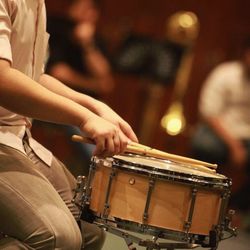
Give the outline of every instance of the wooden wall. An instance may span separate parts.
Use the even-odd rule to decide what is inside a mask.
[[[128,28],[137,33],[147,35],[156,39],[164,39],[165,35],[165,20],[172,14],[180,10],[193,11],[198,16],[201,27],[199,36],[194,51],[195,55],[189,85],[184,101],[185,115],[188,122],[189,128],[183,135],[175,137],[171,137],[164,133],[159,124],[154,129],[152,139],[146,143],[154,147],[180,154],[188,154],[188,145],[192,130],[197,122],[197,102],[201,86],[208,72],[218,63],[224,60],[233,58],[235,54],[235,49],[246,35],[250,33],[250,21],[249,14],[250,2],[246,0],[225,0],[215,1],[205,0],[201,1],[193,0],[186,1],[180,0],[171,1],[163,0],[100,0],[101,16],[98,27],[99,30],[109,44],[110,50],[115,49],[119,44],[121,38],[125,35]],[[145,97],[145,85],[141,79],[127,75],[115,74],[116,86],[114,93],[105,100],[122,116],[132,125],[138,134],[140,133],[141,124],[143,113]],[[163,88],[164,93],[159,108],[155,112],[159,121],[170,103],[173,85]],[[66,1],[58,0],[47,0],[48,12],[60,13],[65,11]]]

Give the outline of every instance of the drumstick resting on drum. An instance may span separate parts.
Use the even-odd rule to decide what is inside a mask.
[[[157,158],[170,160],[177,161],[179,162],[192,164],[199,168],[203,168],[206,167],[210,168],[215,169],[217,168],[217,164],[213,164],[186,157],[180,156],[173,154],[167,153],[163,151],[158,150],[138,143],[131,142],[128,146],[127,144],[126,152],[128,153],[132,153],[149,156]],[[94,144],[93,140],[87,137],[83,137],[78,135],[73,135],[71,140],[84,143]]]

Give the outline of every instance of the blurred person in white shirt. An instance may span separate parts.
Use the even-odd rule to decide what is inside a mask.
[[[244,178],[245,182],[232,200],[235,205],[243,209],[250,209],[250,202],[249,198],[244,197],[249,187],[247,179],[250,173],[250,40],[246,39],[242,51],[241,56],[239,60],[231,61],[222,63],[213,69],[207,78],[203,86],[200,97],[199,108],[201,119],[201,123],[198,127],[192,139],[191,149],[193,157],[206,161],[216,163],[241,174]],[[237,181],[235,176],[232,181]]]

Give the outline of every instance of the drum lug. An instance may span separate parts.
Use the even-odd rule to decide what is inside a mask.
[[[188,233],[191,227],[192,223],[193,215],[195,204],[197,194],[197,190],[198,191],[196,187],[194,187],[192,188],[191,197],[191,202],[188,216],[188,220],[186,221],[185,221],[184,225],[184,229],[187,235],[188,235]],[[189,236],[185,237],[188,238],[188,237]]]
[[[148,190],[147,197],[144,210],[143,217],[143,224],[147,224],[148,219],[149,215],[148,210],[149,210],[150,202],[152,194],[155,184],[155,177],[151,175],[150,174],[149,185]]]
[[[78,220],[79,218],[80,220],[83,209],[90,204],[90,198],[92,190],[91,186],[90,185],[92,181],[94,173],[96,169],[96,167],[94,163],[92,161],[92,164],[90,164],[89,174],[87,179],[87,181],[85,176],[78,176],[76,182],[76,187],[74,190],[75,193],[74,194],[72,201],[75,205],[79,207],[80,213],[79,211]]]
[[[221,240],[227,239],[232,237],[236,237],[238,233],[237,228],[231,226],[232,218],[234,216],[235,212],[234,210],[229,210],[227,214],[224,219],[224,222],[215,227],[217,232],[218,238],[218,243]],[[224,232],[228,232],[230,236],[224,237]]]
[[[90,165],[90,167],[88,177],[84,187],[84,191],[83,196],[84,194],[83,205],[85,206],[90,204],[92,189],[91,184],[97,167],[93,161]]]
[[[231,194],[230,190],[225,191],[222,195],[221,202],[221,206],[218,222],[219,227],[222,229],[225,225],[225,217],[226,211],[228,204],[229,199]]]
[[[218,220],[218,224],[213,226],[213,229],[209,232],[208,242],[203,241],[205,242],[202,243],[202,247],[210,247],[211,249],[212,250],[216,250],[220,241],[235,236],[237,236],[237,229],[231,227],[232,216],[233,216],[235,212],[234,210],[229,210],[227,214],[226,211],[231,192],[229,191],[231,190],[226,190],[221,193],[221,200],[220,211]],[[231,235],[228,237],[224,237],[223,239],[224,232],[227,232]]]
[[[81,212],[85,205],[85,201],[86,187],[86,177],[84,176],[78,176],[77,179],[76,184],[76,188],[74,190],[74,196],[72,200],[72,204],[73,203],[78,207],[80,211],[78,217],[79,220],[81,216]]]
[[[111,189],[113,179],[116,175],[116,169],[113,165],[109,178],[108,186],[106,192],[105,201],[104,205],[103,218],[106,219],[108,218],[108,216],[110,209],[110,205],[109,200]]]
[[[237,236],[237,229],[238,228],[234,227],[231,226],[232,218],[235,214],[235,210],[230,209],[228,212],[228,213],[225,219],[225,226],[224,230],[228,232],[228,234],[229,232],[231,236]]]
[[[215,242],[217,247],[219,241],[223,238],[223,232],[228,225],[227,221],[227,217],[225,216],[227,207],[231,192],[229,191],[231,190],[227,190],[221,193],[221,203],[219,216],[218,220],[218,224],[214,226],[214,230],[210,231],[209,242],[209,246],[215,247]]]

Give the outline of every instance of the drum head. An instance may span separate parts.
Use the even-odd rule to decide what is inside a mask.
[[[191,175],[194,176],[201,176],[206,178],[219,179],[228,179],[223,175],[219,174],[214,170],[208,168],[204,166],[199,166],[177,162],[150,157],[141,156],[137,155],[129,154],[127,155],[117,155],[113,157],[114,159],[119,161],[123,164],[127,166],[133,167],[133,166],[141,168],[145,168],[145,167],[154,169],[155,171],[159,170],[159,172],[167,172]]]

